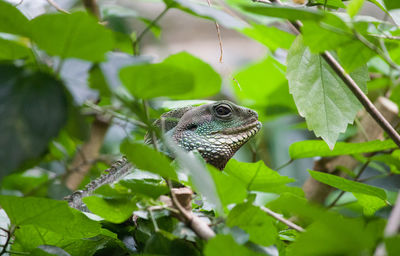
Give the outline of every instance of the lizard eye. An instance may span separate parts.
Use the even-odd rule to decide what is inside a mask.
[[[226,105],[220,105],[215,108],[215,110],[216,114],[222,117],[226,117],[230,115],[232,111],[231,111],[230,107],[229,107]]]

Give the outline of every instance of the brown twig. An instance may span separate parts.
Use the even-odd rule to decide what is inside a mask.
[[[59,6],[58,5],[57,3],[52,0],[47,0],[48,3],[52,6],[58,11],[66,14],[70,14],[70,12],[68,12],[68,11],[64,9]]]
[[[9,228],[9,230],[2,228],[0,229],[6,233],[7,237],[5,242],[3,246],[2,244],[2,250],[0,251],[0,255],[2,255],[6,253],[7,253],[7,248],[11,240],[11,238],[14,232],[16,227],[15,226],[11,224]]]
[[[216,29],[219,43],[220,51],[220,55],[219,62],[222,63],[223,61],[223,48],[221,36],[219,23],[215,22]],[[211,6],[211,1],[209,0],[207,0],[207,2],[209,6],[210,8]]]
[[[179,202],[173,190],[173,188],[170,180],[166,180],[167,184],[170,189],[171,197],[173,204],[178,210],[180,214],[180,215],[184,220],[186,224],[187,225],[201,238],[205,240],[208,240],[214,237],[215,235],[214,231],[203,221],[198,217],[194,215],[191,211],[186,210]]]
[[[377,109],[374,105],[359,87],[349,74],[347,74],[341,65],[337,61],[330,53],[326,51],[320,54],[321,56],[328,64],[341,79],[357,98],[367,111],[379,125],[389,136],[396,144],[400,148],[400,136],[397,132],[384,117]],[[301,24],[298,20],[294,22],[290,22],[299,35]],[[270,0],[278,5],[283,5],[279,0]],[[260,2],[269,4],[270,3],[263,1]]]
[[[284,218],[278,214],[269,209],[265,207],[261,206],[260,208],[269,215],[274,218],[283,223],[289,227],[299,232],[304,232],[305,230],[305,229],[290,221]]]

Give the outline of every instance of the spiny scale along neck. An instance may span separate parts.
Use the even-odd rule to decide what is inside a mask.
[[[256,112],[250,109],[236,105],[229,101],[224,100],[195,107],[187,107],[183,110],[174,110],[179,116],[179,121],[176,121],[176,125],[170,125],[168,133],[178,145],[188,151],[197,150],[206,161],[222,171],[229,160],[241,146],[242,146],[260,130],[261,124],[258,120],[258,116]],[[171,113],[169,112],[163,115],[165,117],[171,117]]]

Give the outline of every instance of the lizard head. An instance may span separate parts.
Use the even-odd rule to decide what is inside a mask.
[[[170,112],[170,116],[180,117],[175,123],[168,123],[166,128],[174,141],[181,147],[188,151],[197,150],[207,162],[219,169],[223,169],[228,161],[241,146],[242,146],[261,129],[261,124],[258,120],[258,116],[256,112],[250,109],[236,105],[229,101],[219,101],[195,107],[188,107]],[[168,118],[168,114],[163,116]]]

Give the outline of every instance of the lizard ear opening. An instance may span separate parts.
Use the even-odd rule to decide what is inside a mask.
[[[194,124],[190,124],[187,128],[187,130],[194,131],[197,129],[198,125]]]

